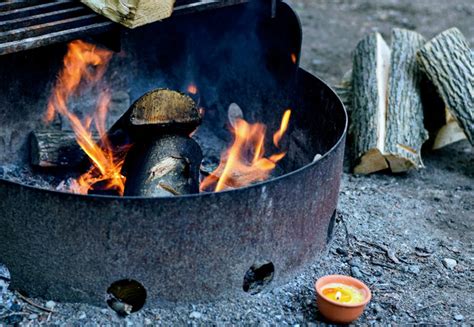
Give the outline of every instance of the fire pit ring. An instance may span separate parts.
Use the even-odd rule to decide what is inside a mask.
[[[270,261],[275,268],[272,285],[281,284],[317,255],[325,246],[331,218],[336,208],[342,167],[347,118],[342,104],[332,90],[315,77],[301,70],[301,89],[306,91],[306,102],[314,105],[314,119],[325,116],[334,127],[329,133],[337,134],[337,141],[320,159],[284,176],[236,190],[171,198],[122,198],[103,196],[86,196],[39,189],[0,179],[0,225],[0,260],[8,266],[12,274],[12,287],[26,291],[31,295],[65,301],[104,304],[106,290],[115,281],[128,278],[138,281],[146,288],[149,302],[207,300],[227,295],[244,295],[243,282],[247,270],[254,264],[262,260]]]
[[[153,305],[173,302],[210,301],[223,297],[247,296],[283,283],[293,276],[324,250],[336,208],[342,170],[347,121],[347,115],[343,105],[335,93],[322,81],[302,69],[293,69],[291,102],[295,127],[289,132],[290,144],[288,159],[295,158],[297,152],[306,152],[287,174],[243,188],[220,192],[160,198],[126,197],[75,194],[42,189],[0,178],[0,259],[11,271],[13,288],[24,291],[27,295],[69,302],[85,302],[104,306],[111,296],[107,292],[114,283],[132,280],[143,287],[147,303]],[[276,18],[290,20],[298,31],[297,17],[285,3],[279,3]],[[11,88],[0,90],[10,97],[10,105],[20,97],[15,97]],[[19,61],[24,57],[12,57],[5,60]],[[7,117],[5,127],[14,130]],[[290,63],[290,68],[282,71],[291,72],[295,63]],[[24,101],[21,105],[28,111],[28,102]],[[296,43],[294,52],[298,54],[300,45]],[[276,22],[275,27],[289,25]],[[38,49],[39,53],[44,55],[46,50]],[[280,43],[279,48],[288,49]],[[38,94],[45,93],[39,88]]]

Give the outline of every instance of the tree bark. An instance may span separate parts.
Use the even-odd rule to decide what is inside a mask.
[[[386,119],[387,127],[383,152],[392,172],[403,172],[411,169],[424,167],[421,158],[421,147],[428,138],[428,134],[424,127],[423,120],[423,110],[420,89],[422,74],[416,62],[416,52],[425,44],[425,39],[418,33],[402,29],[393,29],[392,34],[390,70],[388,100],[388,107]]]
[[[384,150],[384,144],[386,129],[385,122],[388,76],[389,70],[390,52],[389,48],[379,33],[372,33],[359,42],[353,54],[352,93],[351,135],[352,139],[352,157],[355,164],[354,169],[355,173],[367,174],[385,169],[389,167],[387,162],[383,156]]]
[[[426,44],[418,53],[417,58],[421,67],[435,86],[446,106],[464,131],[471,144],[474,144],[474,56],[466,40],[460,31],[456,28],[451,28],[438,35]]]

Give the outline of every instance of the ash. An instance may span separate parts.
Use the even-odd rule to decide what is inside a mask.
[[[474,325],[472,286],[473,275],[474,203],[474,161],[473,148],[465,141],[434,152],[424,153],[426,169],[401,175],[378,174],[361,178],[345,172],[343,177],[334,236],[327,249],[327,253],[283,287],[237,299],[232,298],[209,304],[198,303],[167,308],[146,308],[125,318],[121,318],[113,311],[105,306],[100,308],[82,304],[56,304],[48,299],[31,299],[43,307],[53,308],[53,314],[29,304],[15,293],[5,289],[10,277],[5,277],[5,269],[0,266],[0,323],[32,325],[43,323],[54,325],[162,325],[171,326],[194,325],[269,325],[313,326],[325,323],[315,305],[314,280],[328,273],[339,273],[356,276],[369,285],[373,293],[373,299],[357,324],[386,326],[390,324],[465,325]],[[291,0],[302,20],[304,30],[303,59],[301,65],[335,85],[350,66],[350,52],[361,37],[373,30],[379,30],[388,36],[392,27],[412,28],[430,37],[453,25],[459,27],[473,46],[474,42],[474,27],[471,22],[474,11],[474,4],[469,0],[451,2],[440,0],[424,1],[394,0],[368,1]]]
[[[44,174],[37,172],[33,171],[29,166],[22,166],[10,164],[5,165],[0,165],[0,178],[30,186],[42,188],[47,189],[54,189],[54,185],[59,185],[64,177],[48,174]]]

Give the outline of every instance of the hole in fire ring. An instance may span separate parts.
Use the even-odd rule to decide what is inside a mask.
[[[124,280],[119,280],[112,283],[107,290],[107,304],[115,311],[120,315],[125,316],[129,314],[137,311],[141,309],[145,304],[147,295],[146,290],[142,284],[135,280],[131,279],[122,279]]]
[[[243,284],[243,289],[244,291],[253,295],[261,292],[266,286],[270,284],[274,276],[274,270],[275,272],[274,264],[270,261],[262,261],[253,264],[247,271],[245,274]]]

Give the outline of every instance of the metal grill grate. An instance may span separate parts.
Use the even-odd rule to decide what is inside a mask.
[[[0,3],[0,55],[8,54],[61,42],[65,42],[88,35],[93,35],[111,31],[118,25],[95,13],[84,5],[77,1],[69,0],[22,0],[20,1],[9,1]],[[199,1],[191,0],[176,0],[173,15],[184,14],[236,4],[248,1],[249,0],[203,0]]]

